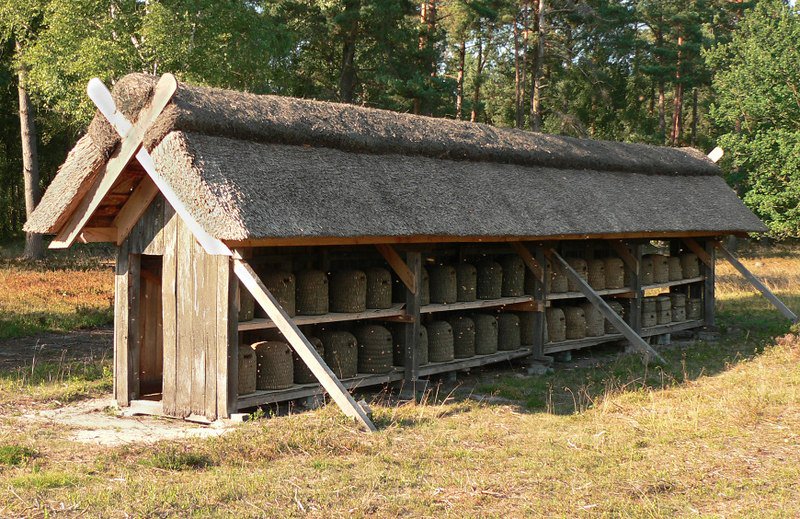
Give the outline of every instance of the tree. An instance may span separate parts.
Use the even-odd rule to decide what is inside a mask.
[[[718,70],[712,82],[716,97],[711,110],[711,116],[721,133],[719,144],[726,152],[724,160],[729,180],[743,197],[746,204],[767,223],[774,237],[800,237],[800,70],[797,65],[800,61],[800,10],[779,0],[763,0],[744,14],[739,27],[729,42],[718,46],[706,53],[707,65]]]

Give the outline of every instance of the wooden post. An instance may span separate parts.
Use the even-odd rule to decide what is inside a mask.
[[[707,240],[705,244],[704,251],[706,258],[702,262],[702,256],[698,254],[701,258],[704,276],[703,291],[704,320],[706,327],[711,328],[715,327],[715,253],[714,240]],[[687,240],[687,245],[695,240]]]
[[[746,279],[788,319],[794,323],[798,323],[798,316],[793,312],[778,298],[735,257],[721,242],[715,241],[714,246],[721,252],[723,257]]]
[[[630,255],[633,262],[628,265],[628,275],[627,284],[631,289],[633,296],[630,300],[628,316],[628,323],[632,330],[639,335],[642,330],[641,320],[642,312],[642,302],[644,295],[641,279],[641,270],[643,251],[643,245],[637,242],[633,247],[633,251]],[[628,247],[623,245],[626,251]]]
[[[404,386],[412,398],[416,398],[418,379],[419,360],[417,354],[417,345],[419,341],[420,327],[421,285],[416,283],[417,290],[413,291],[406,287],[406,314],[413,320],[405,324],[403,332],[405,336]],[[417,251],[409,251],[406,257],[406,263],[414,279],[421,280],[421,253]]]
[[[645,341],[633,330],[625,322],[580,276],[555,250],[551,248],[546,253],[551,260],[560,264],[568,277],[577,285],[579,289],[594,306],[603,313],[604,317],[610,321],[614,327],[628,339],[634,347],[640,351],[643,355],[645,362],[649,362],[650,359],[654,359],[663,365],[667,362]]]
[[[534,342],[532,346],[532,360],[544,358],[545,328],[546,320],[545,315],[546,295],[546,281],[550,273],[547,269],[547,263],[545,257],[543,244],[538,244],[535,249],[535,258],[537,262],[541,267],[541,281],[538,277],[534,279],[534,300],[540,310],[534,313]]]
[[[115,308],[114,331],[114,393],[119,407],[129,406],[131,399],[135,398],[138,393],[139,359],[139,342],[140,338],[138,326],[139,289],[139,262],[140,256],[136,254],[130,254],[127,241],[118,250],[115,272]]]
[[[324,362],[320,355],[271,293],[246,261],[237,256],[233,261],[233,271],[274,323],[298,355],[309,368],[327,392],[345,414],[359,422],[367,431],[372,432],[376,431],[375,426],[362,408],[356,402],[331,370]]]

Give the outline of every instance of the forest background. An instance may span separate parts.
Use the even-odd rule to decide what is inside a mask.
[[[128,72],[171,73],[186,82],[248,91],[343,102],[432,116],[470,120],[492,125],[583,137],[676,146],[693,146],[707,152],[717,145],[726,151],[721,164],[728,182],[769,226],[773,240],[800,237],[800,15],[793,1],[771,0],[252,0],[0,0],[0,240],[20,237],[23,222],[94,113],[84,91],[89,78],[98,77],[110,85]],[[30,235],[25,253],[33,258],[41,254],[41,241]]]

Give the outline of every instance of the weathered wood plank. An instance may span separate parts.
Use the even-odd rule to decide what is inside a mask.
[[[709,252],[695,240],[691,238],[684,238],[683,241],[689,248],[707,267],[714,268],[714,260],[712,254],[709,254]]]
[[[115,227],[85,227],[77,238],[77,242],[84,243],[109,242],[113,242],[116,240],[117,230]]]
[[[231,265],[230,258],[226,256],[212,256],[216,259],[217,277],[217,317],[216,340],[216,363],[217,417],[226,418],[237,411],[238,386],[238,312],[235,303],[239,284],[237,278],[231,275]]]
[[[416,294],[417,288],[417,279],[412,271],[391,245],[385,244],[376,244],[377,249],[401,280],[409,291]]]
[[[164,216],[164,209],[165,201],[163,197],[157,196],[150,205],[146,214],[148,215],[148,224],[150,231],[143,236],[143,246],[142,253],[149,255],[163,255],[164,251],[164,227],[165,223]]]
[[[234,271],[236,275],[265,311],[272,321],[276,323],[280,331],[298,355],[308,367],[344,413],[358,422],[367,430],[371,432],[377,430],[365,412],[354,400],[331,370],[324,362],[316,350],[247,263],[239,258],[234,258]]]
[[[542,247],[536,247],[535,252],[536,261],[540,266],[542,270],[540,279],[534,278],[534,293],[533,295],[537,313],[533,316],[534,340],[533,344],[531,345],[533,358],[534,360],[542,358],[544,354],[545,330],[546,325],[545,306],[547,297],[545,281],[550,274],[547,270],[547,264]]]
[[[117,244],[120,244],[128,235],[147,210],[151,203],[159,192],[157,187],[153,181],[145,175],[132,193],[125,204],[114,219],[114,225],[117,229]]]
[[[789,320],[795,324],[798,320],[798,316],[790,309],[762,282],[754,275],[720,242],[717,241],[713,243],[717,249],[728,262],[746,279]]]
[[[666,364],[665,360],[645,341],[632,329],[628,325],[588,284],[554,249],[548,249],[546,252],[551,262],[557,262],[564,270],[567,276],[576,284],[586,297],[611,323],[614,327],[628,339],[633,346],[643,354],[645,362],[654,359],[663,364]]]
[[[128,406],[130,401],[128,389],[129,385],[128,358],[129,301],[128,294],[128,283],[129,255],[127,243],[123,243],[118,249],[115,272],[114,358],[114,393],[117,404],[121,407]]]
[[[208,280],[205,275],[205,264],[203,252],[194,239],[191,239],[191,265],[190,274],[191,278],[184,287],[191,285],[192,300],[191,311],[191,356],[192,360],[191,379],[191,408],[193,413],[200,414],[205,413],[205,392],[206,386],[205,382],[206,366],[206,328],[209,321],[209,308],[212,302],[208,299],[207,286]],[[215,320],[211,320],[212,324],[215,324]]]
[[[421,290],[412,290],[407,286],[406,293],[406,313],[412,320],[404,326],[405,359],[404,364],[405,368],[404,375],[407,390],[416,393],[416,384],[418,379],[419,361],[417,353],[417,345],[419,341],[420,327]],[[420,252],[407,252],[406,263],[414,280],[421,279],[422,263]]]
[[[208,302],[202,305],[204,317],[203,344],[205,351],[204,382],[204,415],[211,420],[217,419],[217,390],[216,386],[217,380],[216,374],[217,364],[216,354],[217,328],[219,321],[218,313],[227,313],[227,308],[224,301],[218,301],[218,271],[216,257],[207,254],[199,243],[195,242],[195,254],[203,258],[205,283],[203,299]]]
[[[629,301],[627,321],[632,330],[639,335],[642,329],[641,323],[642,305],[644,294],[643,287],[641,281],[641,268],[644,246],[640,243],[634,245],[632,254],[634,258],[633,266],[628,267],[626,283],[632,290],[633,296]]]
[[[162,397],[164,413],[170,416],[176,416],[177,370],[177,339],[178,335],[177,318],[177,296],[176,291],[178,218],[170,204],[164,203],[164,249],[162,269],[162,304],[163,326],[163,376]]]
[[[191,413],[192,401],[192,388],[194,357],[194,340],[192,323],[194,319],[194,278],[192,268],[192,258],[194,237],[179,217],[177,240],[177,270],[176,285],[177,307],[177,319],[176,388],[176,416],[186,417]]]
[[[705,280],[703,284],[703,296],[704,318],[707,327],[715,327],[716,323],[715,297],[716,277],[715,259],[716,255],[713,240],[707,240],[705,244],[704,256],[708,259],[703,261],[702,269]]]

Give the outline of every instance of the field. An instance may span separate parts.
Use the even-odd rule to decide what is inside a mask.
[[[677,343],[661,350],[669,365],[645,368],[637,358],[608,349],[577,355],[571,363],[557,363],[555,373],[529,378],[519,366],[468,376],[460,386],[434,386],[423,405],[399,402],[381,393],[372,405],[380,432],[372,435],[361,434],[330,405],[317,411],[253,420],[219,437],[109,446],[77,442],[74,426],[26,419],[32,413],[107,394],[111,384],[107,351],[99,348],[61,356],[57,350],[0,367],[0,486],[0,516],[294,516],[569,516],[800,516],[800,338],[790,333],[789,324],[723,263],[719,264],[718,315],[723,339],[714,343]],[[0,266],[0,320],[22,324],[0,346],[17,352],[32,341],[24,336],[93,325],[81,316],[107,311],[111,277],[108,268],[55,271],[8,262]],[[800,251],[791,247],[747,251],[744,262],[796,311],[800,308]],[[142,421],[145,427],[163,426],[162,421]]]

